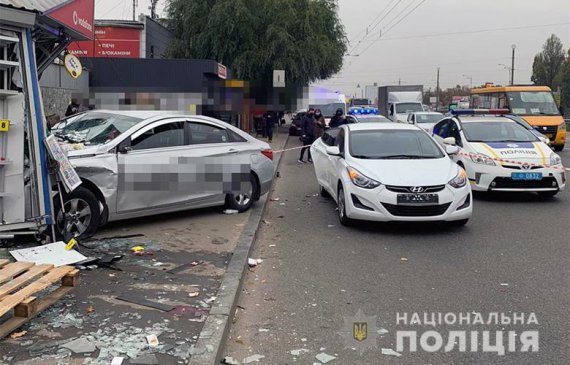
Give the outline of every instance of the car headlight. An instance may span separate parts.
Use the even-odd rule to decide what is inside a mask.
[[[381,183],[366,176],[361,173],[357,170],[351,167],[347,167],[349,177],[353,184],[359,187],[369,189],[373,189],[381,185]]]
[[[550,164],[551,166],[562,165],[562,160],[560,156],[555,153],[552,153],[550,156]]]
[[[458,173],[453,179],[448,182],[449,185],[455,188],[461,188],[465,186],[468,180],[467,175],[464,169],[463,168],[459,168],[459,172]]]
[[[494,166],[496,165],[492,158],[483,154],[470,154],[470,157],[471,159],[474,163],[487,165]]]

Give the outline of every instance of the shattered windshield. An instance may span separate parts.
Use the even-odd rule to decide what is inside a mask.
[[[53,134],[59,138],[72,143],[83,143],[86,145],[95,145],[107,143],[111,141],[121,134],[141,121],[143,119],[122,115],[94,112],[92,113],[86,113],[79,118],[74,119],[68,122],[64,121],[53,130]]]

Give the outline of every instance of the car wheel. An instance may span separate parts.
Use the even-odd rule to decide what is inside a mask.
[[[72,192],[63,196],[64,208],[62,212],[59,196],[56,196],[54,205],[55,209],[56,225],[56,229],[59,235],[65,240],[73,238],[85,239],[92,236],[96,231],[100,224],[101,219],[99,202],[94,193],[88,189],[83,187],[78,187]]]
[[[320,193],[321,197],[328,198],[330,198],[331,197],[327,190],[321,185],[320,188]]]
[[[353,224],[353,220],[347,217],[346,212],[346,205],[344,193],[342,186],[338,188],[337,203],[337,207],[339,220],[342,225],[346,226],[350,226]]]
[[[259,195],[259,190],[260,188],[254,175],[252,173],[250,176],[250,185],[248,191],[244,193],[236,194],[226,194],[226,206],[230,209],[236,210],[241,213],[247,211],[254,204],[255,197]]]
[[[452,226],[457,227],[462,227],[466,225],[468,223],[469,219],[461,219],[463,220],[452,221],[451,224]]]
[[[542,192],[538,192],[538,196],[543,199],[549,199],[553,197],[558,194],[558,191],[546,191]]]
[[[554,145],[553,147],[555,151],[560,152],[564,150],[565,145]]]

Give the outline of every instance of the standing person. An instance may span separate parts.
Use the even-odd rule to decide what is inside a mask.
[[[323,136],[325,128],[326,128],[326,122],[324,117],[322,114],[320,109],[316,109],[315,112],[315,131],[314,136],[315,134],[315,140]]]
[[[300,155],[298,162],[303,164],[306,163],[303,159],[305,151],[309,152],[308,153],[308,162],[312,162],[311,154],[309,147],[315,139],[315,126],[316,124],[314,116],[314,108],[310,108],[308,112],[303,116],[302,123],[302,136],[301,138],[304,146],[301,150]]]
[[[268,140],[268,142],[272,142],[273,135],[273,131],[276,122],[275,113],[271,111],[267,111],[264,116],[266,125],[266,133]]]
[[[346,120],[343,115],[344,113],[343,109],[342,108],[338,108],[335,113],[335,114],[328,125],[332,128],[338,127],[341,125],[346,124]]]

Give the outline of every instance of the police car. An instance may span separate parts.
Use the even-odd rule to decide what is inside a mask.
[[[379,109],[372,107],[351,107],[348,112],[346,117],[348,124],[361,123],[376,123],[380,122],[382,123],[386,122],[391,123],[393,122],[391,120],[379,114]]]
[[[566,180],[566,173],[560,157],[536,136],[516,122],[514,118],[505,115],[510,111],[501,109],[465,109],[452,111],[451,115],[442,120],[433,127],[432,135],[442,145],[457,145],[462,149],[451,158],[466,170],[473,191],[485,191],[536,192],[543,197],[552,197],[565,188]]]

